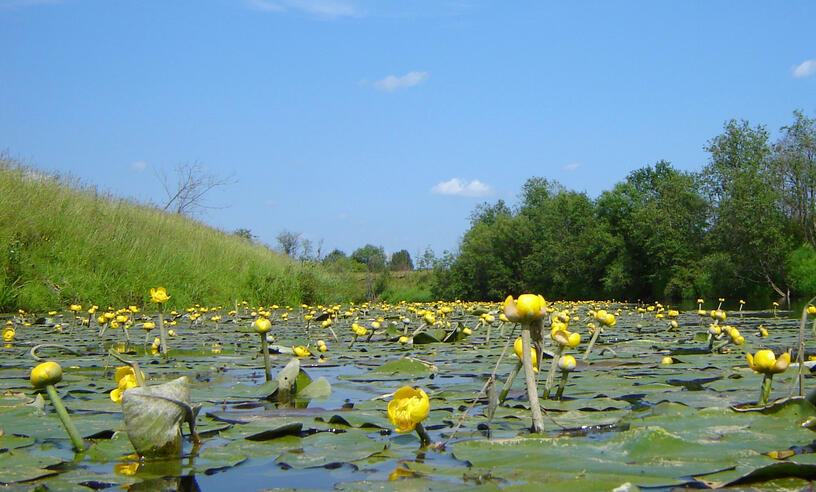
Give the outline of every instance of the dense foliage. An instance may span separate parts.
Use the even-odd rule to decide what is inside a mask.
[[[446,299],[500,299],[509,292],[538,292],[551,297],[577,299],[604,296],[632,300],[734,296],[757,298],[773,295],[812,294],[816,260],[816,121],[796,110],[793,124],[783,127],[778,142],[772,142],[765,126],[734,120],[725,123],[723,132],[705,144],[710,159],[699,173],[683,172],[664,160],[637,170],[594,200],[583,193],[568,190],[555,181],[533,176],[522,187],[519,204],[512,208],[502,201],[482,204],[472,213],[470,229],[464,234],[457,253],[437,265],[433,294]]]

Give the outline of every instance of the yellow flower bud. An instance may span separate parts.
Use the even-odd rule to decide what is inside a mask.
[[[570,372],[574,370],[577,364],[576,359],[571,355],[564,355],[559,358],[558,365],[559,369],[564,372]]]
[[[260,334],[264,334],[270,331],[272,326],[270,320],[262,317],[257,319],[253,322],[252,327],[256,332]]]
[[[30,377],[30,382],[34,388],[41,388],[49,385],[53,385],[61,381],[63,373],[61,366],[57,362],[47,361],[36,366],[31,370]]]

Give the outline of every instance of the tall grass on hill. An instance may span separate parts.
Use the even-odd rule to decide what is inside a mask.
[[[46,175],[0,155],[0,313],[18,309],[41,310],[58,308],[77,302],[116,306],[145,303],[149,287],[165,286],[171,296],[170,307],[180,308],[196,303],[229,306],[236,299],[258,304],[291,304],[356,300],[363,296],[356,283],[345,275],[327,272],[318,265],[297,262],[266,247],[206,226],[183,215],[167,213],[152,207],[98,193],[69,180]]]

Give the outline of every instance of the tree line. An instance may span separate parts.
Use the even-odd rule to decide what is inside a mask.
[[[552,298],[579,299],[605,297],[631,301],[725,296],[752,299],[816,294],[816,121],[795,110],[792,123],[781,128],[779,139],[773,142],[766,127],[735,119],[724,123],[723,132],[705,143],[708,161],[699,173],[678,170],[665,160],[633,171],[625,179],[593,200],[585,193],[567,189],[556,181],[534,176],[523,184],[518,205],[512,207],[501,200],[476,206],[457,252],[445,256],[434,271],[432,291],[441,299],[500,300],[509,293],[536,292]]]

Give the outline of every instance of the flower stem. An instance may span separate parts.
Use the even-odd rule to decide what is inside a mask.
[[[562,371],[562,374],[557,391],[554,399],[560,401],[562,397],[568,378],[569,372],[567,371]]]
[[[516,377],[523,365],[523,364],[520,360],[509,374],[506,380],[501,392],[499,396],[499,402],[503,403],[506,398],[509,391]]]
[[[563,354],[565,347],[564,345],[559,344],[558,350],[554,356],[548,374],[545,385],[545,398],[549,398],[549,395],[553,386],[555,373],[560,358]]]
[[[762,382],[760,399],[757,406],[766,406],[771,392],[773,374],[767,373],[769,374],[765,374]]]
[[[586,350],[583,356],[583,360],[586,361],[588,358],[593,347],[596,342],[600,332],[601,328],[600,326],[597,326],[594,331]]]
[[[46,388],[47,393],[64,427],[72,442],[75,451],[80,452],[85,451],[85,446],[80,436],[60,398],[54,386],[52,385],[47,385]]]
[[[272,381],[271,372],[271,364],[269,354],[268,342],[266,337],[266,333],[260,333],[261,343],[264,360],[265,373],[265,377],[266,381]]]
[[[426,446],[431,443],[431,439],[427,432],[424,428],[421,423],[416,423],[415,429],[421,442],[422,446]]]
[[[159,307],[159,327],[160,331],[161,351],[163,355],[166,359],[168,353],[166,329],[165,329],[162,309],[162,305],[160,302]]]
[[[525,375],[526,384],[532,419],[532,425],[531,430],[534,434],[543,431],[543,417],[541,412],[531,354],[531,345],[530,328],[529,324],[524,324],[521,331],[522,341],[522,359]]]

